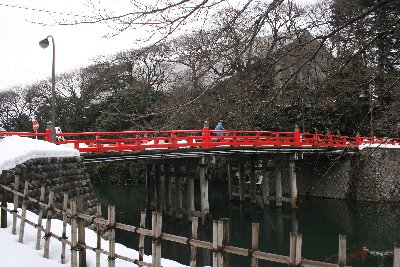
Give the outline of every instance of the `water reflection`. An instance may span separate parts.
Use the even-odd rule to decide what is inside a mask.
[[[352,266],[392,266],[391,257],[382,257],[378,254],[393,249],[393,243],[400,240],[400,226],[397,222],[400,214],[399,204],[391,203],[345,202],[347,201],[311,198],[302,200],[297,211],[268,207],[264,209],[252,206],[248,203],[240,203],[230,202],[226,194],[227,188],[213,185],[210,189],[210,211],[214,219],[229,218],[230,222],[230,240],[232,245],[245,248],[251,248],[251,223],[256,222],[260,223],[260,250],[285,255],[289,255],[289,233],[298,231],[303,234],[303,258],[335,262],[338,251],[338,234],[347,234],[348,257]],[[116,205],[116,218],[118,222],[139,226],[140,212],[146,208],[145,187],[141,185],[129,186],[122,186],[106,184],[94,184],[96,194],[103,205],[104,211],[108,204]],[[163,242],[162,249],[162,256],[189,265],[190,247],[168,242]],[[164,215],[163,220],[163,232],[189,237],[191,233],[191,224],[183,220],[175,220]],[[137,250],[138,246],[138,235],[124,232],[117,232],[117,241]],[[198,239],[212,241],[212,224],[209,220],[205,225],[199,225]],[[210,251],[199,249],[198,254],[198,264],[211,265]],[[249,266],[251,260],[243,257],[230,256],[230,266]],[[149,239],[145,241],[145,254],[151,253],[151,244]],[[283,266],[284,265],[268,263],[268,266]],[[150,226],[150,214],[145,225]],[[265,262],[260,261],[260,266],[267,266]]]

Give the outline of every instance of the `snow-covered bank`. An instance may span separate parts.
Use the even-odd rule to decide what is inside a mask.
[[[80,156],[79,151],[69,147],[55,145],[46,141],[38,140],[26,137],[12,136],[8,136],[0,140],[0,171],[9,169],[13,168],[17,165],[23,163],[28,160],[37,158],[52,157],[73,157]]]
[[[45,266],[47,267],[70,266],[70,247],[66,248],[66,264],[61,264],[61,242],[53,238],[50,241],[50,259],[43,258],[43,252],[44,238],[41,242],[41,250],[36,250],[36,229],[26,223],[23,245],[18,242],[19,218],[17,226],[17,235],[11,235],[12,220],[12,216],[8,215],[8,228],[0,229],[0,242],[1,246],[0,253],[0,266],[15,267],[35,266],[40,267]],[[138,252],[123,245],[116,243],[116,254],[136,259],[138,258]],[[93,230],[86,229],[86,244],[96,247],[97,235]],[[51,232],[61,236],[62,234],[62,221],[53,218],[51,228]],[[92,267],[96,266],[96,253],[87,249],[87,266]],[[183,265],[171,260],[166,259],[162,259],[161,264],[165,267],[178,267]],[[136,265],[116,258],[116,266],[121,267],[131,267]],[[27,211],[27,219],[33,222],[37,222],[38,216],[31,212]],[[101,266],[108,266],[107,255],[101,255]],[[102,240],[102,248],[108,251],[108,241]],[[145,255],[143,261],[151,263],[151,256]],[[71,235],[70,225],[67,225],[67,236]],[[9,203],[8,207],[13,210],[13,205]],[[43,225],[46,225],[46,221],[44,218]]]

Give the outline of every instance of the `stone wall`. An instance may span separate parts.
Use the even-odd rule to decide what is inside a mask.
[[[40,195],[40,190],[42,185],[46,186],[45,201],[47,203],[50,189],[54,189],[54,203],[56,208],[62,208],[63,198],[64,193],[68,193],[69,199],[75,198],[82,195],[84,202],[85,213],[94,215],[97,201],[89,176],[86,172],[82,157],[60,157],[58,158],[41,158],[29,160],[15,167],[8,172],[9,184],[14,189],[14,174],[20,174],[19,191],[23,191],[25,180],[29,180],[29,196],[34,198],[39,199]],[[37,214],[38,210],[37,205],[30,204],[29,209]],[[8,201],[12,200],[11,195]]]
[[[400,201],[400,150],[396,149],[369,148],[352,155],[340,156],[321,156],[297,162],[298,172],[298,195],[323,197],[328,198],[370,201]],[[289,188],[284,186],[285,193],[290,193]],[[282,177],[288,181],[289,177]],[[284,181],[283,185],[287,184]]]

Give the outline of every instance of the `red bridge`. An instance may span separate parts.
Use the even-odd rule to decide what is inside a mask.
[[[360,145],[368,145],[372,144],[381,145],[387,144],[392,145],[400,145],[400,138],[377,137],[347,136],[324,134],[317,134],[301,132],[297,130],[290,132],[254,131],[226,130],[211,130],[205,127],[201,130],[172,130],[148,131],[94,132],[62,133],[56,133],[57,139],[56,143],[60,145],[69,145],[83,153],[101,153],[110,152],[133,151],[158,150],[162,149],[175,150],[188,148],[195,149],[208,149],[228,147],[233,148],[245,147],[274,148],[280,147],[305,148],[311,149],[316,148],[353,149],[358,149]],[[44,138],[47,141],[51,142],[51,130],[47,129],[45,133],[16,132],[0,132],[0,136],[8,136],[13,135]]]

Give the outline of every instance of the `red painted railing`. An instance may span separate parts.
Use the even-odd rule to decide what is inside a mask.
[[[285,146],[294,147],[320,147],[343,148],[357,148],[361,145],[366,144],[383,144],[400,145],[400,138],[365,137],[357,136],[353,137],[347,136],[303,133],[298,130],[291,132],[251,131],[224,130],[220,131],[204,128],[201,130],[177,130],[155,131],[133,131],[111,132],[90,132],[68,133],[57,133],[57,144],[71,146],[84,153],[103,153],[109,151],[139,151],[157,149],[169,149],[174,150],[184,148],[201,148],[253,146],[254,147],[281,147]],[[49,128],[45,133],[11,132],[0,132],[0,136],[14,135],[34,137],[43,137],[47,141],[51,141],[51,132]]]

